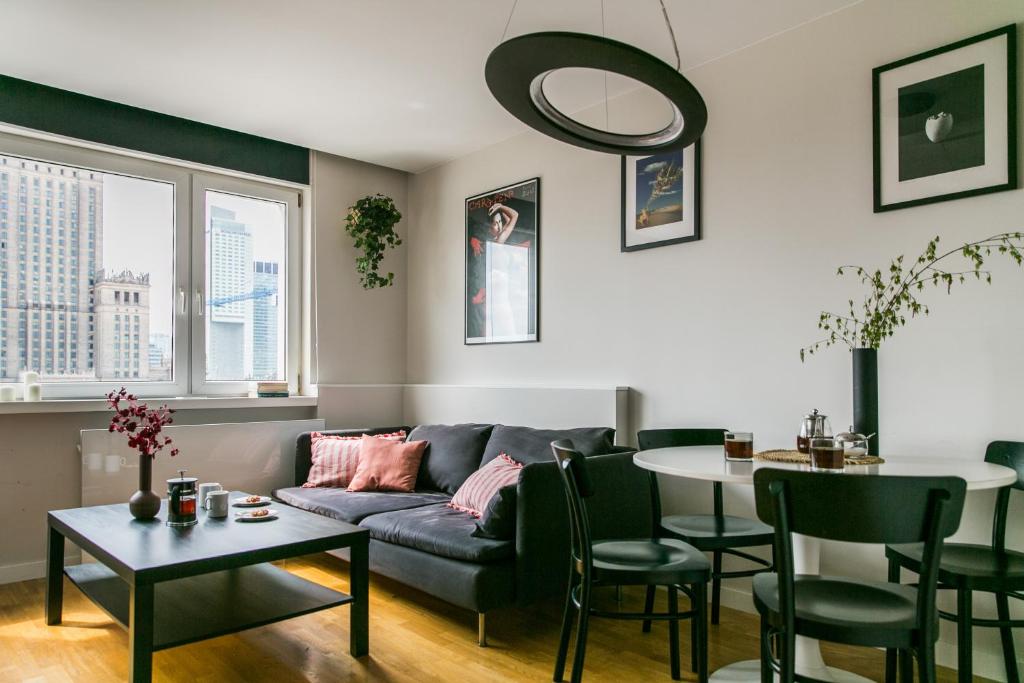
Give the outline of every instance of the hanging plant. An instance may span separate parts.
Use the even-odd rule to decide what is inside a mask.
[[[393,227],[403,218],[390,197],[378,193],[358,200],[348,211],[345,222],[347,233],[354,238],[354,247],[363,253],[355,259],[362,287],[366,289],[391,286],[394,280],[394,273],[390,272],[385,276],[378,274],[378,268],[387,248],[393,248],[403,243]]]

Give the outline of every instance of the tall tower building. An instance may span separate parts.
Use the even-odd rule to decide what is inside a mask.
[[[94,375],[95,349],[91,337],[94,329],[92,291],[95,275],[102,267],[102,213],[103,191],[102,174],[48,163],[0,155],[0,381],[16,380],[21,370],[35,370],[45,377],[90,378]]]
[[[150,291],[149,274],[135,275],[129,271],[116,274],[107,274],[101,271],[97,275],[95,289],[95,344],[97,352],[96,375],[99,380],[120,380],[143,381],[150,379],[149,348],[149,301]]]
[[[253,287],[252,236],[245,224],[237,221],[233,211],[214,206],[210,208],[208,275],[208,301],[209,321],[207,348],[207,377],[212,380],[248,380],[246,369],[252,356],[252,343],[251,334],[253,310],[252,291]]]
[[[253,315],[252,337],[253,355],[253,380],[270,380],[281,379],[278,374],[278,361],[277,346],[278,342],[279,266],[277,262],[255,261],[254,266]]]

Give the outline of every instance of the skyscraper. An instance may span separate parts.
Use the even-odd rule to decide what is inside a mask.
[[[21,370],[30,369],[51,377],[88,378],[94,374],[95,352],[92,335],[94,329],[92,290],[96,273],[102,268],[102,228],[103,174],[80,169],[0,155],[0,380],[16,380]]]
[[[236,220],[235,212],[213,205],[209,210],[208,304],[209,318],[207,349],[207,377],[212,380],[246,380],[247,359],[252,359],[252,346],[251,331],[253,311],[252,291],[253,287],[252,236],[245,224]]]
[[[120,379],[143,381],[150,379],[149,351],[149,329],[150,325],[149,304],[150,286],[148,274],[136,275],[129,271],[110,275],[101,270],[96,276],[94,313],[95,321],[95,345],[98,350],[96,366],[96,375],[99,380]]]
[[[277,262],[255,261],[254,267],[253,312],[252,338],[253,352],[253,380],[270,380],[279,379],[277,349],[279,292],[278,288],[279,266]]]

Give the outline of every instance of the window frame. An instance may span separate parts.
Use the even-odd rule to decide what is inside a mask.
[[[303,316],[303,226],[306,216],[298,204],[306,186],[235,174],[224,174],[187,164],[136,153],[112,151],[89,146],[19,135],[0,130],[0,153],[46,163],[76,167],[101,173],[118,174],[172,184],[174,199],[174,288],[172,345],[173,365],[172,380],[167,382],[134,382],[119,380],[85,381],[47,381],[42,384],[43,399],[68,399],[99,398],[122,384],[133,393],[146,397],[246,396],[255,382],[206,382],[205,377],[205,321],[199,314],[205,307],[205,193],[197,191],[198,187],[256,198],[282,202],[287,205],[286,274],[286,299],[285,362],[290,394],[297,395],[300,389],[299,378],[303,360],[304,327]],[[194,294],[202,292],[202,308]]]

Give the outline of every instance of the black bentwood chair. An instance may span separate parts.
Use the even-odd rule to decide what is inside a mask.
[[[766,468],[755,471],[754,482],[757,513],[763,522],[774,525],[777,573],[760,574],[753,579],[754,604],[761,616],[761,683],[770,683],[776,671],[781,683],[797,681],[821,683],[816,679],[795,673],[795,635],[823,640],[900,652],[903,682],[912,680],[913,654],[917,656],[921,683],[935,682],[935,643],[938,637],[938,621],[935,604],[936,582],[943,539],[953,534],[959,526],[967,483],[956,477],[859,476]],[[855,543],[922,543],[921,581],[917,587],[842,577],[794,574],[792,534]],[[887,666],[887,681],[893,681]]]
[[[706,590],[711,568],[706,558],[695,548],[675,539],[631,539],[594,541],[591,537],[586,500],[594,494],[585,459],[567,439],[551,443],[565,490],[569,509],[571,540],[571,568],[553,680],[562,682],[572,624],[573,610],[577,612],[576,642],[571,681],[578,683],[582,678],[589,618],[593,616],[620,619],[668,621],[670,626],[670,661],[672,679],[680,680],[679,645],[679,620],[691,619],[692,658],[691,666],[702,683],[707,681]],[[591,593],[594,586],[663,585],[668,587],[669,595],[668,611],[664,613],[642,612],[636,613],[600,611],[591,607]],[[678,591],[687,595],[691,603],[690,611],[678,612]]]
[[[1024,626],[1024,620],[1010,619],[1008,598],[1024,599],[1024,554],[1005,549],[1006,526],[1011,489],[1024,490],[1024,442],[994,441],[987,446],[985,461],[1013,468],[1018,474],[1017,482],[999,490],[995,506],[991,545],[945,544],[938,570],[938,588],[957,591],[957,614],[939,611],[941,618],[957,622],[958,636],[958,680],[963,683],[972,681],[972,627],[999,627],[1008,683],[1020,683],[1011,628]],[[886,555],[889,560],[889,580],[898,583],[901,567],[920,574],[923,550],[920,545],[886,547]],[[974,591],[994,593],[998,619],[973,619],[972,614],[972,595]],[[894,667],[896,662],[887,661],[887,666]]]
[[[757,520],[724,514],[722,482],[713,482],[713,514],[661,516],[660,498],[656,472],[650,472],[655,519],[655,525],[658,535],[683,540],[698,549],[712,554],[712,594],[711,625],[719,624],[721,585],[722,579],[749,577],[772,568],[771,562],[735,549],[771,545],[773,541],[773,529]],[[682,428],[638,431],[638,445],[641,450],[670,447],[703,446],[723,446],[725,429],[703,429]],[[722,572],[722,554],[737,556],[758,565],[755,569]],[[655,588],[648,587],[646,610],[652,611]],[[650,631],[650,621],[643,623],[643,632]]]

